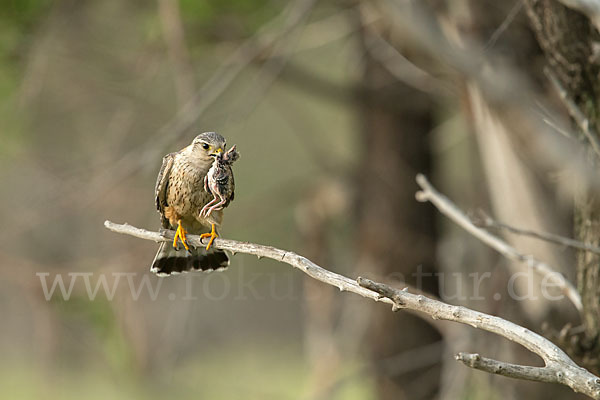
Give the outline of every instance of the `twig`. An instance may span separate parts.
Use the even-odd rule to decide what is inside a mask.
[[[473,221],[474,224],[485,228],[494,228],[508,231],[512,233],[527,236],[564,246],[570,247],[592,252],[600,255],[600,247],[599,247],[573,239],[550,233],[517,228],[495,220],[483,212],[480,212],[480,217]]]
[[[378,34],[375,29],[371,29],[365,25],[366,49],[374,59],[378,61],[385,69],[397,79],[417,90],[430,94],[445,95],[451,94],[451,90],[442,82],[410,61],[392,45]]]
[[[452,201],[438,191],[432,186],[424,175],[419,174],[416,179],[418,184],[422,190],[416,193],[416,199],[421,202],[430,202],[442,213],[468,232],[509,259],[520,263],[531,269],[543,277],[549,277],[573,303],[579,312],[582,310],[582,303],[581,298],[575,287],[560,273],[556,271],[547,264],[538,260],[531,256],[519,253],[516,249],[498,237],[474,225],[467,215],[460,210]]]
[[[460,306],[451,305],[403,290],[395,289],[387,285],[359,277],[356,281],[323,268],[296,253],[258,244],[217,238],[212,245],[216,248],[268,258],[286,263],[300,270],[315,279],[344,291],[352,292],[367,298],[392,305],[393,310],[407,309],[427,314],[434,319],[442,319],[465,324],[497,334],[523,346],[541,357],[545,363],[544,367],[520,366],[482,358],[476,355],[461,353],[457,355],[457,359],[474,368],[519,379],[558,383],[571,387],[574,391],[583,393],[595,399],[600,399],[600,379],[583,368],[578,366],[558,347],[548,340],[528,329],[501,318],[489,315]],[[157,242],[171,241],[174,235],[174,231],[154,232],[138,228],[125,224],[116,224],[105,220],[105,227],[115,232]],[[199,246],[204,245],[198,235],[188,235],[187,239],[192,245]]]
[[[454,356],[456,360],[460,361],[469,367],[492,373],[510,377],[544,382],[556,382],[556,375],[557,371],[546,367],[538,367],[526,366],[502,362],[495,360],[483,357],[476,353],[475,354],[460,352]]]
[[[550,119],[546,117],[541,117],[541,120],[556,131],[556,132],[560,134],[566,138],[573,140],[575,140],[575,139],[572,133],[561,127],[556,123]]]
[[[562,85],[554,73],[549,69],[545,67],[544,72],[556,91],[569,114],[587,138],[597,156],[600,157],[600,139],[597,132],[592,128],[589,120],[569,96],[567,90]]]
[[[456,359],[468,366],[488,372],[514,378],[534,381],[558,383],[571,387],[574,391],[583,393],[595,399],[600,399],[600,379],[583,368],[578,366],[557,346],[545,338],[530,330],[509,321],[460,306],[454,306],[419,295],[415,295],[402,290],[395,289],[387,285],[359,277],[358,282],[361,286],[372,290],[393,301],[395,309],[410,309],[426,313],[435,319],[447,320],[469,325],[473,327],[497,334],[523,346],[543,359],[545,367],[535,367],[511,364],[481,357],[477,354],[461,353],[457,354]]]
[[[237,103],[241,102],[243,97],[253,99],[253,101],[246,101],[242,109],[234,112],[236,115],[236,121],[244,121],[258,106],[265,94],[277,79],[290,61],[295,52],[299,39],[303,32],[311,11],[315,4],[316,0],[302,0],[299,4],[298,8],[293,11],[288,18],[294,21],[293,26],[298,26],[298,29],[290,29],[283,38],[273,42],[271,46],[263,48],[262,52],[257,54],[253,61],[260,61],[262,65],[253,81],[253,83],[247,92],[240,96]],[[278,56],[272,56],[275,54],[281,54]]]
[[[449,74],[438,74],[440,78],[448,79],[456,77],[477,88],[495,114],[505,122],[513,140],[526,144],[523,149],[535,167],[544,169],[553,168],[561,169],[574,178],[565,182],[568,190],[575,192],[583,186],[596,193],[600,192],[600,180],[596,169],[591,167],[588,160],[579,156],[582,148],[579,143],[569,142],[540,120],[536,113],[531,113],[533,101],[537,96],[530,79],[519,70],[494,61],[493,54],[481,53],[467,43],[457,45],[441,26],[440,21],[422,1],[400,1],[384,0],[364,3],[373,4],[386,26],[402,27],[401,31],[391,30],[391,39],[414,42],[424,54],[431,58],[429,62],[435,64],[434,69],[444,68],[454,72]]]
[[[485,50],[488,50],[494,46],[500,37],[508,28],[512,23],[521,10],[523,6],[523,0],[517,0],[503,21],[500,25],[492,34],[487,42],[484,47]]]

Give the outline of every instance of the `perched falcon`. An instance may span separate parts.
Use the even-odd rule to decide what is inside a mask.
[[[205,189],[204,180],[218,155],[224,152],[227,143],[222,136],[214,132],[206,132],[197,136],[191,144],[178,152],[168,154],[164,157],[155,187],[157,211],[160,212],[162,228],[177,230],[173,243],[162,242],[151,266],[151,272],[164,276],[189,271],[208,271],[224,269],[229,265],[229,259],[225,252],[211,247],[212,241],[218,236],[216,227],[221,225],[223,214],[222,209],[215,209],[208,215],[201,215],[201,209],[215,197]],[[198,234],[205,238],[210,238],[207,246],[195,248],[188,245],[186,237],[187,233]],[[231,181],[233,184],[233,173],[230,168]],[[233,185],[230,198],[233,199]],[[184,247],[178,247],[179,240]]]

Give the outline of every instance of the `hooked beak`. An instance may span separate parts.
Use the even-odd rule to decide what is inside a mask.
[[[214,153],[210,154],[210,156],[216,156],[221,153],[223,153],[223,149],[219,147],[219,148],[216,149]]]

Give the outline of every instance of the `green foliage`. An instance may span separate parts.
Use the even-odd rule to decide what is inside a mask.
[[[51,0],[0,0],[0,57],[14,56],[21,44],[27,40],[40,18],[46,15],[50,8]]]
[[[134,355],[133,351],[123,335],[123,331],[118,324],[118,320],[114,314],[114,309],[108,301],[99,298],[91,301],[86,298],[77,296],[73,296],[67,301],[59,299],[53,301],[61,314],[63,320],[77,322],[77,324],[86,323],[97,342],[100,346],[101,351],[97,356],[103,356],[103,360],[107,363],[111,370],[121,375],[132,372],[135,365]]]
[[[32,33],[40,19],[48,13],[52,2],[48,0],[0,0],[0,128],[3,132],[4,142],[0,149],[0,158],[4,158],[19,149],[22,138],[21,131],[21,121],[16,114],[16,101],[17,93],[24,69],[23,65],[27,46]]]
[[[227,1],[213,0],[206,0],[202,1],[192,0],[181,0],[181,13],[186,25],[193,30],[198,30],[211,33],[215,35],[227,37],[233,35],[246,36],[254,32],[262,25],[268,21],[280,12],[280,8],[286,4],[285,2],[275,2],[272,0],[231,0]]]
[[[52,3],[52,0],[0,0],[0,18],[4,24],[13,24],[19,26],[30,26],[38,20],[40,16],[44,14]]]

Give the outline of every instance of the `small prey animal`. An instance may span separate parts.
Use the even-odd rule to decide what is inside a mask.
[[[203,207],[200,212],[200,216],[208,219],[212,212],[220,210],[227,206],[234,198],[234,191],[235,187],[234,178],[232,170],[232,164],[239,158],[239,154],[236,150],[235,144],[227,152],[223,153],[210,154],[215,159],[204,180],[204,187],[205,191],[213,195],[213,199]]]

